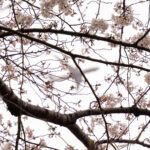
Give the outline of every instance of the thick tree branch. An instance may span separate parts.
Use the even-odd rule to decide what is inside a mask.
[[[42,120],[49,122],[54,123],[61,126],[67,127],[87,148],[89,145],[90,138],[75,124],[76,120],[73,119],[72,115],[61,114],[57,112],[51,111],[47,109],[36,106],[23,101],[17,97],[13,91],[0,79],[0,94],[4,102],[7,104],[8,108],[12,115],[17,116],[21,115],[19,114],[25,115]]]
[[[11,89],[0,79],[0,94],[5,103],[7,104],[8,108],[8,110],[12,113],[10,114],[17,116],[21,114],[19,113],[32,117],[49,122],[57,124],[61,126],[67,127],[86,147],[89,147],[89,142],[91,141],[89,137],[75,124],[76,120],[80,118],[92,115],[100,115],[101,113],[100,109],[80,111],[70,114],[62,114],[57,112],[51,111],[47,109],[36,106],[23,101],[17,97]],[[150,116],[150,110],[137,108],[138,107],[132,106],[134,107],[127,107],[111,108],[103,109],[103,114],[111,114],[128,113],[132,113],[136,116],[142,115],[149,116]]]
[[[7,105],[8,106],[8,110],[10,111],[12,115],[17,116],[20,114],[20,110],[22,114],[36,118],[50,122],[64,126],[66,125],[75,123],[75,120],[72,120],[70,116],[69,118],[69,115],[62,114],[42,108],[38,106],[33,105],[23,101],[16,96],[13,91],[9,88],[8,87],[2,80],[1,78],[0,81],[0,94],[2,98]]]
[[[10,88],[8,88],[6,84],[0,78],[0,94],[2,98],[7,105],[8,106],[8,110],[14,115],[17,116],[19,115],[19,111],[21,111],[22,114],[26,115],[43,120],[47,121],[64,126],[68,125],[73,124],[75,123],[77,119],[87,116],[96,115],[100,115],[101,113],[102,112],[98,109],[91,109],[80,111],[70,114],[62,114],[57,112],[51,111],[47,109],[27,103],[18,98]],[[150,116],[150,110],[146,109],[142,109],[135,106],[131,106],[133,107],[125,107],[111,108],[107,108],[103,109],[103,114],[112,114],[127,113],[131,113],[137,116],[141,115]],[[21,109],[20,107],[21,105]]]
[[[91,140],[79,127],[77,124],[72,124],[74,125],[68,125],[67,127],[79,140],[85,142],[83,144],[87,147],[89,147],[89,144]]]
[[[103,114],[107,115],[108,114],[122,114],[120,113],[129,114],[134,114],[136,117],[141,115],[150,116],[150,110],[146,109],[142,109],[135,106],[131,106],[133,107],[123,107],[111,108],[107,108],[103,109],[102,108]],[[95,115],[100,115],[101,113],[102,112],[98,109],[89,109],[81,111],[80,111],[73,113],[72,112],[72,117],[76,120],[83,117]]]

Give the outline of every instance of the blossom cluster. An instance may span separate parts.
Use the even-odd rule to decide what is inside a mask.
[[[17,11],[16,15],[16,19],[18,24],[22,26],[20,27],[28,27],[33,23],[33,19],[31,15],[26,15],[21,12],[22,11]]]
[[[0,146],[1,150],[13,150],[12,145],[12,144],[13,143],[10,142],[6,143],[2,146],[1,147]]]
[[[13,78],[16,79],[17,79],[16,72],[16,70],[13,63],[9,61],[8,62],[7,60],[6,65],[2,65],[1,68],[2,73],[3,72],[7,71],[9,80]]]
[[[123,3],[121,2],[119,2],[115,4],[114,9],[117,14],[118,15],[112,15],[112,21],[118,26],[122,26],[120,27],[130,25],[134,18],[133,16],[133,12],[131,8],[132,7],[126,6],[127,7],[123,8]]]
[[[114,137],[120,137],[118,136],[126,134],[126,125],[122,123],[119,122],[113,125],[108,125],[109,133]]]
[[[102,101],[105,105],[105,107],[109,108],[114,107],[120,102],[120,98],[116,98],[113,94],[108,94],[110,95],[104,95],[100,97],[100,101],[101,99]]]
[[[45,0],[47,1],[42,1],[41,4],[41,12],[42,16],[46,18],[51,17],[53,17],[52,13],[51,15],[50,12],[55,6],[58,6],[59,7],[59,11],[65,12],[63,13],[66,15],[68,15],[72,13],[71,7],[70,6],[67,0],[60,0],[62,1],[58,0]]]
[[[102,32],[103,33],[108,29],[108,25],[107,22],[102,19],[93,19],[91,23],[90,30],[93,31],[97,31],[98,30]]]

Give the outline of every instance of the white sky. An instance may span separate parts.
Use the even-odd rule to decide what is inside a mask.
[[[47,123],[43,121],[41,121],[31,118],[30,120],[30,118],[25,122],[24,126],[26,127],[30,125],[33,129],[34,128],[36,134],[39,135],[43,135],[48,134],[47,131]],[[85,150],[85,147],[77,140],[76,139],[68,130],[63,127],[60,127],[56,130],[61,132],[61,136],[71,145],[73,145],[77,148],[80,148],[80,150]],[[134,6],[135,7],[134,12],[140,20],[144,23],[148,22],[147,21],[147,17],[148,13],[147,10],[148,10],[146,5],[144,3],[141,8],[141,4]],[[100,81],[100,79],[102,84],[103,82],[103,78],[101,77],[101,73],[108,73],[108,67],[106,68],[104,64],[103,68],[99,66],[99,70],[92,74],[87,75],[90,81],[92,80],[92,83],[95,83]],[[59,138],[52,138],[49,143],[49,139],[47,139],[49,146],[60,149],[64,149],[64,141]],[[30,90],[28,90],[27,96],[24,96],[24,99],[30,98],[31,99],[33,103],[42,105],[41,104],[41,101],[37,94],[33,92],[35,91],[30,87]],[[103,7],[101,6],[102,17],[103,17],[108,20],[110,19],[110,15],[108,12],[108,10],[110,10],[112,6],[110,5],[105,5],[105,7]],[[4,109],[2,103],[1,107],[0,112],[1,113],[5,112],[5,117],[9,118],[12,120],[16,121],[16,118],[9,115],[9,112]],[[87,108],[88,104],[85,100],[88,99],[94,99],[94,97],[87,95],[84,96],[83,107]],[[86,62],[83,67],[86,66],[85,68],[85,70],[87,66],[93,67],[94,66],[98,67],[96,66],[100,65],[96,63]],[[149,149],[142,147],[133,145],[131,146],[132,148],[130,149],[142,150],[147,150]],[[66,98],[66,101],[71,99],[71,101],[76,101],[76,97],[74,97],[70,95],[69,94]],[[113,56],[111,55],[113,54],[108,51],[108,52],[109,53],[105,52],[104,56],[107,55],[107,59],[109,56],[110,60]],[[90,12],[94,10],[95,8],[94,4],[89,10],[90,17],[92,17]],[[131,134],[136,134],[136,129],[133,125],[132,129]],[[132,33],[128,30],[126,30],[126,34],[128,37],[131,33],[132,36]],[[142,119],[137,119],[137,121],[136,123],[144,121],[145,121],[143,117]],[[13,128],[12,131],[15,135],[16,133],[16,128]],[[62,84],[62,87],[64,87],[64,84],[60,83],[61,84],[58,83],[55,85],[59,84],[59,88]],[[140,84],[143,80],[143,78],[140,78],[139,80]],[[89,91],[85,91],[83,92],[88,93],[91,91],[87,90]],[[28,84],[26,88],[29,89],[29,85]],[[81,99],[79,95],[77,99]],[[97,131],[100,132],[99,129],[97,127]],[[141,15],[142,10],[144,13]],[[129,1],[132,3],[133,1],[134,0]],[[79,45],[75,46],[78,48]],[[95,16],[95,14],[93,13],[94,15],[92,16]],[[140,14],[140,15],[137,14],[141,13]],[[104,88],[106,88],[105,85]],[[53,107],[54,106],[50,107],[53,108]],[[88,12],[87,15],[88,17]],[[32,60],[35,61],[37,60]]]

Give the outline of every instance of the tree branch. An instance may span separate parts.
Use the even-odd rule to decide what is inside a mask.
[[[49,122],[54,123],[61,126],[67,127],[86,147],[89,147],[89,143],[90,139],[75,123],[76,122],[75,118],[73,118],[71,114],[67,115],[65,114],[61,114],[57,112],[51,111],[47,109],[37,106],[33,105],[23,101],[17,97],[13,91],[0,79],[0,94],[4,102],[7,104],[8,108],[12,115],[17,116],[21,115],[25,115],[42,120]]]
[[[103,37],[95,35],[92,35],[88,33],[75,32],[62,30],[57,30],[49,28],[45,29],[39,28],[33,28],[31,29],[26,29],[16,30],[12,30],[14,31],[22,33],[35,33],[33,32],[42,33],[49,33],[62,34],[72,36],[76,36],[82,38],[87,38],[91,39],[98,40],[111,43],[118,45],[120,45],[126,47],[130,47],[145,51],[150,52],[150,49],[145,47],[139,46],[138,47],[137,43],[142,40],[144,36],[148,34],[146,33],[150,31],[149,30],[139,39],[134,43],[132,44],[125,42],[120,41],[116,40],[110,38],[112,37]],[[16,33],[8,31],[9,28],[8,28],[1,26],[0,27],[1,30],[5,30],[11,33],[1,33],[0,36],[2,38],[6,36],[9,36],[14,34]]]
[[[8,28],[1,26],[0,25],[0,30],[8,31],[9,33],[7,34],[14,34],[27,39],[44,45],[54,49],[65,54],[75,58],[80,58],[88,60],[95,62],[96,62],[108,65],[108,64],[110,65],[126,67],[139,69],[141,70],[150,72],[150,69],[130,64],[128,64],[113,62],[105,61],[98,59],[91,58],[89,57],[76,54],[74,54],[68,51],[66,51],[61,48],[46,42],[27,35],[23,34],[19,31],[15,30],[12,30]],[[72,37],[73,35],[76,36],[86,37],[88,38],[100,40],[110,42],[112,43],[121,45],[127,47],[133,47],[137,49],[144,50],[150,52],[150,49],[138,46],[137,46],[134,44],[125,43],[120,41],[116,41],[108,38],[101,37],[94,35],[87,34],[74,32],[68,31],[58,30],[53,30],[55,31],[59,31],[58,34],[61,31],[62,31],[63,34],[65,31],[66,35],[68,32],[69,36],[72,32]],[[48,32],[51,29],[40,29],[40,30],[36,29],[32,29],[33,31],[35,30],[37,32],[41,30],[43,30]],[[27,31],[31,29],[22,29],[24,32],[24,30]],[[2,37],[2,34],[0,34],[0,37]],[[51,30],[53,31],[52,28]],[[6,34],[8,33],[3,33]]]
[[[79,140],[83,142],[83,144],[87,147],[91,146],[89,145],[91,140],[83,131],[84,130],[81,130],[77,124],[72,124],[74,125],[68,125],[67,127]]]
[[[92,115],[97,115],[101,114],[103,112],[103,114],[111,114],[128,113],[132,113],[136,116],[142,115],[149,116],[150,116],[150,110],[137,108],[136,106],[129,107],[109,108],[103,109],[103,111],[101,112],[102,111],[98,109],[92,110],[92,109],[81,111],[76,112],[71,114],[63,114],[46,109],[39,106],[36,106],[23,101],[17,97],[13,91],[0,79],[0,94],[4,102],[7,104],[8,108],[12,115],[17,116],[21,114],[22,115],[26,115],[32,117],[49,122],[54,123],[61,126],[67,127],[83,144],[87,147],[91,146],[89,145],[91,140],[78,126],[79,125],[75,124],[76,120],[80,118]]]
[[[111,142],[113,143],[113,142],[117,143],[121,143],[134,144],[138,144],[145,147],[150,148],[150,144],[147,144],[143,142],[136,140],[120,139],[110,139]],[[97,145],[106,144],[107,144],[107,140],[103,140],[96,142]]]
[[[57,124],[64,126],[70,124],[74,124],[75,122],[75,120],[72,120],[70,116],[69,118],[69,115],[61,114],[57,112],[51,111],[47,109],[37,106],[33,105],[23,101],[17,97],[13,91],[9,88],[8,87],[2,80],[1,78],[0,81],[0,94],[4,102],[7,104],[8,108],[8,109],[11,113],[11,114],[15,116],[19,116],[21,110],[21,114],[24,115],[22,114],[29,116],[39,119],[43,120]]]
[[[130,47],[135,48],[140,50],[144,50],[150,52],[150,49],[149,48],[141,47],[143,46],[138,46],[137,43],[146,36],[149,31],[149,29],[139,40],[132,44],[120,41],[119,41],[112,39],[110,38],[112,37],[101,37],[96,35],[92,35],[88,33],[75,32],[62,30],[57,30],[49,28],[47,29],[43,29],[33,28],[31,29],[21,29],[20,31],[24,33],[36,32],[41,33],[39,32],[44,33],[49,33],[62,34],[66,35],[75,36],[82,38],[82,37],[96,40],[99,40],[115,44],[127,47]]]
[[[134,114],[136,117],[141,115],[150,116],[150,110],[146,109],[142,109],[137,107],[135,105],[131,107],[122,107],[112,108],[108,108],[102,109],[102,111],[104,115],[111,114],[117,114],[121,113],[119,114],[123,113],[126,114],[124,113],[129,114]],[[71,114],[74,119],[76,120],[83,117],[95,115],[100,115],[101,113],[102,112],[98,109],[86,109],[88,110],[79,111]]]

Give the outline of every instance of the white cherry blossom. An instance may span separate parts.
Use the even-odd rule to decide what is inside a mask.
[[[99,30],[100,31],[103,33],[104,32],[107,30],[108,26],[107,22],[102,19],[93,19],[91,23],[90,30],[93,31]]]

